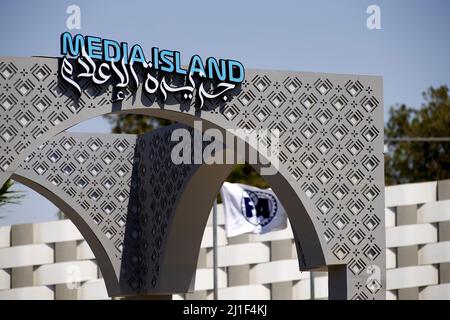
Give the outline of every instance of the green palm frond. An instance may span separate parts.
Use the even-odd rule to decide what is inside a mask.
[[[6,204],[17,204],[21,201],[19,201],[23,196],[22,192],[18,191],[15,191],[11,190],[12,187],[14,183],[11,179],[8,179],[5,183],[0,189],[0,207]]]

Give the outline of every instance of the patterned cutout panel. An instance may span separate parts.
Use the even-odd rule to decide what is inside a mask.
[[[178,198],[183,192],[182,187],[199,166],[195,165],[174,165],[171,160],[171,150],[176,143],[171,141],[171,134],[174,129],[182,127],[193,133],[193,129],[180,125],[174,125],[139,136],[114,134],[91,134],[67,133],[59,134],[43,144],[27,156],[16,172],[15,177],[22,177],[39,185],[64,201],[87,224],[101,244],[100,250],[105,250],[115,271],[116,282],[120,282],[120,293],[153,292],[158,284],[163,245],[167,239],[167,230],[170,225]]]
[[[129,201],[132,173],[135,157],[136,135],[116,135],[94,134],[88,135],[72,133],[63,133],[54,137],[43,144],[27,156],[16,172],[20,176],[37,183],[65,201],[88,224],[102,244],[107,249],[112,261],[121,259]],[[119,261],[114,263],[119,266]]]
[[[163,261],[165,252],[165,245],[168,240],[169,230],[174,221],[177,201],[184,191],[184,186],[197,169],[198,165],[181,164],[176,166],[171,159],[171,151],[177,142],[170,139],[173,130],[181,127],[189,130],[192,137],[194,129],[179,125],[173,125],[153,131],[149,134],[138,136],[135,157],[136,161],[133,169],[130,192],[130,204],[128,212],[123,255],[121,265],[120,283],[122,292],[126,294],[155,292],[167,290],[161,282],[160,275],[165,266]],[[179,272],[170,275],[174,278],[179,277]],[[194,275],[192,273],[187,281],[191,280]],[[180,288],[182,280],[180,279]]]

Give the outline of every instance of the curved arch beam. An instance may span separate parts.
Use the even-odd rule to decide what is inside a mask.
[[[23,184],[37,192],[43,196],[64,212],[80,232],[92,250],[95,256],[100,269],[105,280],[105,285],[110,296],[120,295],[119,285],[112,262],[105,249],[105,244],[99,239],[102,239],[102,235],[97,232],[85,220],[67,201],[56,195],[58,194],[57,190],[53,190],[43,187],[40,183],[19,174],[13,174],[11,178]]]
[[[175,129],[187,130],[188,139],[178,143],[187,146],[187,150],[192,150],[195,135],[193,130],[182,125],[175,125],[138,137],[135,159],[139,159],[134,168],[130,201],[133,205],[129,209],[124,244],[124,253],[122,261],[121,286],[124,294],[131,294],[135,292],[165,294],[187,292],[193,288],[199,250],[206,223],[214,200],[223,182],[233,168],[235,164],[174,165],[171,158],[171,151],[176,143],[170,141],[169,137]],[[326,264],[319,237],[303,205],[282,174],[265,177],[274,187],[276,192],[285,192],[284,200],[289,205],[288,214],[292,222],[297,244],[304,244],[298,252],[301,269],[308,269]],[[216,150],[216,158],[225,158],[226,150]]]
[[[128,207],[130,183],[135,156],[136,135],[122,135],[100,134],[87,135],[70,133],[64,133],[54,137],[29,154],[12,176],[18,181],[28,185],[47,197],[64,211],[79,229],[85,237],[99,261],[99,265],[107,282],[107,287],[109,295],[120,295],[119,279],[126,211]]]
[[[232,170],[233,165],[203,165],[197,170],[192,178],[182,187],[183,191],[177,202],[166,238],[161,264],[165,268],[161,268],[160,283],[160,289],[167,293],[172,293],[193,292],[199,252],[205,228],[214,201],[223,182]]]
[[[172,293],[179,293],[193,290],[199,250],[207,220],[211,212],[211,208],[223,182],[235,166],[218,164],[210,165],[205,164],[200,166],[186,184],[182,186],[183,192],[177,201],[176,208],[173,214],[164,246],[164,255],[161,263],[164,267],[161,271],[159,292]],[[325,266],[326,263],[318,236],[311,221],[298,197],[281,174],[264,176],[264,177],[282,202],[290,219],[297,248],[300,270],[308,270],[314,267]]]

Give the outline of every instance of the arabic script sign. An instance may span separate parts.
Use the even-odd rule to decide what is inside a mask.
[[[140,83],[138,75],[138,68],[143,68],[145,76],[143,80],[143,89],[149,94],[161,93],[164,101],[168,98],[168,93],[179,94],[184,101],[190,101],[197,95],[200,109],[204,104],[206,99],[213,99],[220,98],[227,101],[226,93],[244,81],[245,75],[244,67],[239,61],[222,59],[218,60],[212,57],[207,58],[205,62],[197,55],[192,56],[187,70],[181,66],[181,56],[179,51],[161,50],[157,47],[153,47],[150,55],[152,60],[147,60],[143,50],[140,45],[136,44],[130,47],[127,43],[91,36],[84,36],[80,34],[73,36],[67,32],[61,35],[61,53],[64,57],[62,62],[60,71],[62,78],[72,86],[81,94],[82,88],[78,82],[83,78],[88,78],[100,86],[112,80],[116,89],[113,95],[113,101],[122,101],[125,97],[124,90],[127,86],[137,88]],[[173,86],[173,75],[184,78],[183,85]],[[79,64],[77,68],[68,60],[72,58]],[[76,73],[75,69],[81,71]]]

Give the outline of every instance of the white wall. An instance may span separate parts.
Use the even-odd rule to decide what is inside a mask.
[[[60,221],[27,225],[0,227],[0,299],[108,299],[104,283],[91,250],[78,231],[68,219]],[[450,284],[440,274],[450,261],[450,239],[440,239],[445,232],[450,234],[450,216],[450,200],[438,201],[437,182],[386,187],[386,216],[387,298],[392,299],[413,297],[420,299],[450,299]],[[219,299],[311,299],[311,284],[314,283],[315,299],[327,299],[327,273],[322,271],[314,271],[312,279],[310,272],[299,272],[291,228],[262,235],[244,235],[228,239],[225,234],[223,208],[218,205],[219,238],[218,260],[219,268]],[[212,265],[212,220],[210,216],[201,246],[194,293],[175,295],[173,299],[212,299],[213,280]],[[33,235],[25,244],[22,239],[19,246],[12,233],[28,232],[30,229]],[[74,273],[79,283],[74,283]],[[402,223],[405,219],[414,223]]]

